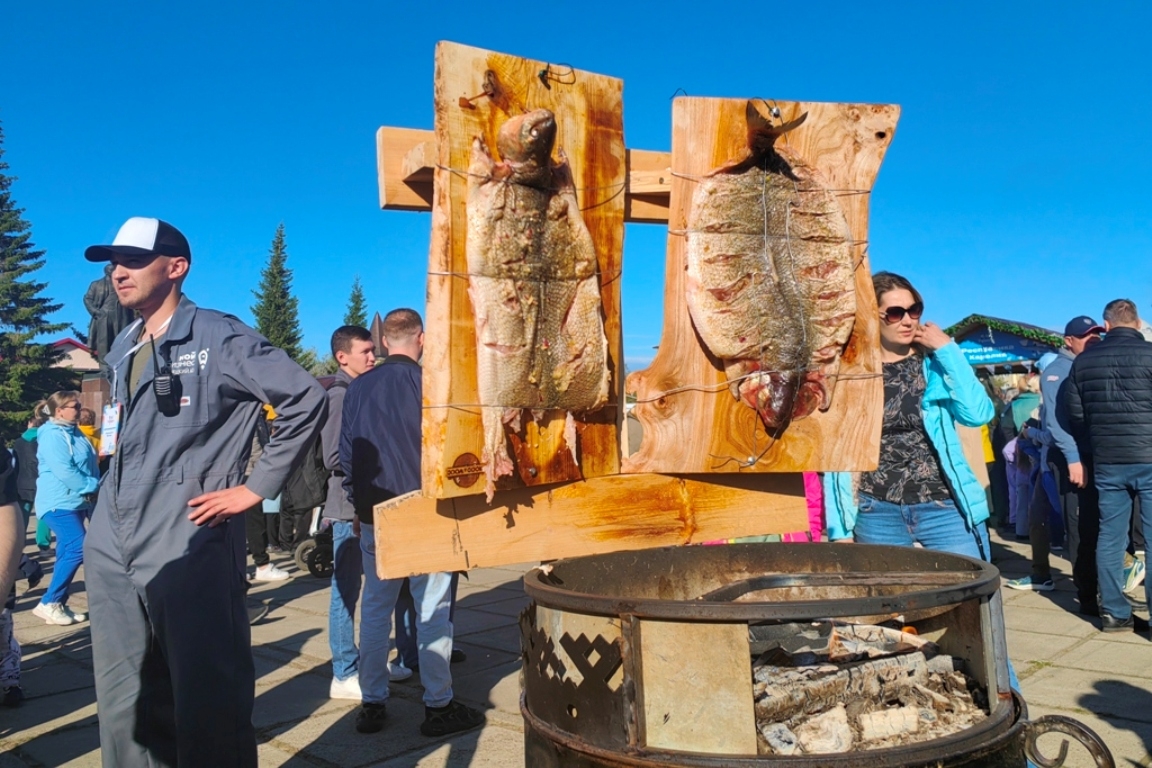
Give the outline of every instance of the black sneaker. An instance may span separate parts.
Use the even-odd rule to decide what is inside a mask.
[[[357,715],[355,725],[356,730],[361,733],[374,733],[380,731],[384,726],[386,718],[385,704],[364,703]]]
[[[1149,632],[1149,621],[1133,614],[1123,620],[1115,618],[1107,614],[1101,614],[1101,628],[1103,632],[1125,632],[1129,631],[1144,632]]]
[[[469,730],[483,725],[486,720],[484,714],[457,702],[453,701],[444,707],[439,708],[425,707],[426,717],[420,728],[421,734],[431,737],[437,737]]]
[[[450,663],[455,664],[464,662],[467,658],[466,653],[459,649],[453,649],[450,656]]]
[[[25,699],[25,695],[22,689],[19,685],[14,685],[3,689],[3,694],[1,702],[6,707],[19,707]]]

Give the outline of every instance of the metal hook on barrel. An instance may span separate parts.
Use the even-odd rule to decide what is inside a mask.
[[[547,89],[551,89],[550,81],[560,84],[574,84],[576,81],[575,70],[571,65],[563,63],[556,65],[558,69],[553,69],[553,64],[546,63],[545,68],[539,71],[538,77],[542,84]],[[559,69],[560,67],[566,68],[566,71]]]
[[[1068,751],[1068,739],[1061,742],[1057,756],[1053,758],[1046,757],[1040,752],[1037,741],[1040,736],[1054,732],[1070,736],[1087,749],[1093,758],[1098,768],[1115,768],[1115,761],[1109,749],[1098,735],[1085,725],[1071,718],[1055,715],[1045,715],[1036,720],[1029,722],[1026,729],[1025,751],[1027,758],[1041,768],[1060,768],[1064,766]]]

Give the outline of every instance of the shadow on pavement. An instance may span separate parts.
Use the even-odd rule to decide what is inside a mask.
[[[1152,711],[1152,693],[1147,688],[1120,680],[1101,680],[1094,684],[1094,692],[1084,694],[1078,698],[1078,704],[1119,730],[1131,731],[1140,739],[1146,752],[1152,754],[1152,723],[1134,720],[1130,716],[1135,713],[1142,716]],[[1131,766],[1142,766],[1147,763],[1130,760]]]
[[[320,716],[294,726],[312,739],[284,766],[331,765],[354,767],[376,765],[389,768],[415,765],[423,758],[436,752],[436,763],[451,768],[464,768],[472,764],[484,727],[439,738],[424,737],[418,730],[424,719],[423,691],[418,673],[408,680],[392,683],[387,708],[388,718],[383,730],[375,734],[359,734],[355,729],[357,702],[332,702]],[[491,719],[518,716],[520,652],[517,616],[526,601],[520,579],[478,587],[464,582],[456,606],[454,623],[455,647],[468,653],[465,662],[452,665],[454,699],[481,710]],[[324,696],[331,677],[331,666],[323,665]],[[512,752],[520,753],[519,736]],[[320,757],[322,761],[311,762],[311,757]]]

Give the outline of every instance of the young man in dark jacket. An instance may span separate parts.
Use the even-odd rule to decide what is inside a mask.
[[[1145,340],[1139,330],[1141,324],[1134,303],[1124,298],[1109,302],[1104,311],[1106,338],[1077,357],[1072,367],[1065,405],[1074,431],[1086,435],[1093,455],[1096,487],[1099,493],[1100,529],[1097,551],[1097,572],[1100,590],[1102,630],[1108,632],[1138,630],[1147,631],[1148,623],[1133,616],[1131,608],[1123,593],[1122,572],[1132,510],[1132,497],[1139,496],[1145,536],[1152,535],[1152,343]],[[1146,601],[1152,606],[1152,583],[1145,583]]]

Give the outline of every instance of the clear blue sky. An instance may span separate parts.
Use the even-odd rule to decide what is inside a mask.
[[[634,148],[669,149],[672,94],[680,88],[689,95],[899,103],[904,112],[872,197],[870,246],[873,268],[905,272],[925,294],[929,318],[945,326],[974,311],[1059,329],[1075,313],[1098,315],[1106,301],[1124,295],[1152,316],[1152,66],[1149,57],[1150,3],[814,3],[778,11],[763,3],[388,3],[220,2],[8,3],[0,30],[0,113],[16,199],[32,223],[34,242],[47,251],[48,294],[65,305],[56,318],[87,328],[81,295],[100,270],[81,258],[86,245],[109,242],[125,218],[157,215],[184,230],[196,256],[186,290],[195,301],[251,319],[252,294],[277,224],[284,222],[306,345],[325,349],[330,331],[340,323],[353,277],[359,272],[372,310],[423,306],[430,215],[378,210],[374,134],[380,125],[432,128],[433,45],[442,38],[624,78],[626,144]],[[659,340],[665,227],[631,224],[626,231],[623,281],[625,354],[634,368]]]

